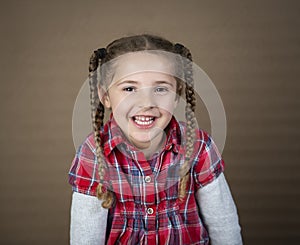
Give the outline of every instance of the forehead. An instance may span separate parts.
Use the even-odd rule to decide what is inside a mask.
[[[171,58],[163,54],[158,53],[154,53],[142,51],[143,52],[136,52],[128,53],[117,58],[114,65],[115,66],[115,70],[113,78],[112,83],[119,81],[130,76],[134,76],[139,77],[144,75],[167,76],[175,76],[175,68],[174,63]]]
[[[144,71],[142,72],[134,73],[126,76],[112,84],[117,84],[122,83],[127,81],[130,82],[135,82],[138,84],[144,85],[147,86],[151,86],[154,84],[167,83],[173,86],[173,85],[176,86],[176,79],[172,76],[168,74],[159,72],[148,71]]]

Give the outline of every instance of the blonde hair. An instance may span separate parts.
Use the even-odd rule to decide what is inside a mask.
[[[90,59],[89,68],[89,78],[90,90],[92,123],[94,134],[94,138],[96,146],[96,155],[99,166],[99,184],[97,188],[97,195],[99,199],[103,200],[102,205],[105,208],[109,208],[113,205],[115,197],[114,193],[103,185],[105,170],[108,166],[104,159],[102,144],[100,136],[100,130],[103,125],[104,115],[105,109],[98,96],[98,86],[97,71],[99,64],[100,66],[123,54],[130,52],[149,50],[160,50],[175,53],[183,57],[182,62],[184,72],[186,104],[185,115],[187,124],[186,131],[186,152],[185,161],[180,170],[180,177],[179,192],[178,196],[181,200],[185,197],[187,184],[189,180],[190,161],[193,151],[195,132],[195,113],[194,115],[196,101],[194,89],[192,62],[192,57],[190,51],[184,46],[180,44],[174,44],[163,38],[154,35],[142,34],[144,35],[139,35],[121,38],[114,41],[107,46],[107,48],[102,48],[94,51]],[[181,81],[177,79],[177,92],[180,96],[182,90]],[[105,79],[105,75],[101,76],[101,80]]]

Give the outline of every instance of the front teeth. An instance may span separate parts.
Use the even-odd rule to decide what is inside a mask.
[[[136,116],[135,115],[134,120],[138,125],[151,125],[149,124],[153,123],[154,119],[154,117],[137,116]]]

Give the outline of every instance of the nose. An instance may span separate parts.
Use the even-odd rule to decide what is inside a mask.
[[[156,106],[156,102],[154,94],[152,88],[144,88],[142,89],[141,89],[138,96],[139,96],[138,101],[138,106],[142,107],[143,108],[152,108]]]

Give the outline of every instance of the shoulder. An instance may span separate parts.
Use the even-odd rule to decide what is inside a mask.
[[[77,153],[79,153],[83,155],[90,156],[95,155],[96,151],[96,147],[94,135],[94,133],[93,131],[88,134],[79,147],[77,151]],[[106,124],[100,129],[100,136],[102,144],[103,144],[108,141],[109,137],[109,126],[110,125]]]
[[[88,135],[79,147],[77,151],[77,156],[79,157],[90,158],[88,159],[94,158],[96,147],[95,148],[94,133],[92,132],[88,134]]]
[[[225,164],[223,159],[215,143],[210,135],[205,131],[197,128],[196,133],[194,147],[194,153],[193,157],[192,170],[194,177],[197,189],[206,185],[216,179],[224,170]]]

